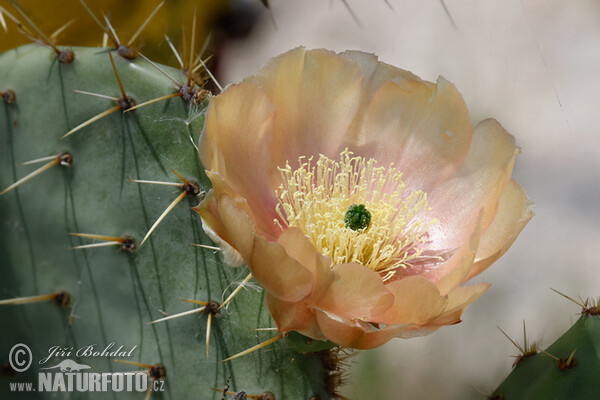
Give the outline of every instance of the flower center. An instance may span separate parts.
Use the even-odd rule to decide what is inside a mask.
[[[293,169],[288,161],[284,167],[280,167],[282,182],[276,193],[279,202],[276,211],[286,227],[299,227],[320,252],[332,257],[333,265],[352,262],[357,262],[381,274],[384,280],[391,278],[398,268],[412,267],[415,262],[423,258],[423,252],[427,249],[427,229],[437,221],[424,222],[424,215],[430,210],[427,206],[427,194],[421,191],[408,191],[402,179],[402,173],[391,164],[388,168],[377,166],[377,160],[355,156],[347,149],[340,154],[339,162],[320,154],[316,163],[310,158],[300,157],[298,168]],[[285,229],[279,220],[274,221],[281,229]]]
[[[353,203],[347,210],[344,216],[345,227],[356,231],[361,230],[366,230],[370,226],[371,218],[371,213],[365,208],[364,204],[357,205]]]

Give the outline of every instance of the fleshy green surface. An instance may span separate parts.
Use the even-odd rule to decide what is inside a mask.
[[[575,357],[576,363],[574,367],[561,370],[558,362],[547,355],[540,353],[522,360],[518,363],[512,372],[494,392],[491,398],[499,400],[567,400],[576,399],[583,400],[600,398],[600,316],[594,316],[582,315],[576,323],[562,336],[545,351],[558,358],[566,360],[576,348]]]
[[[69,248],[95,241],[71,236],[69,232],[134,237],[139,243],[156,219],[181,191],[175,187],[133,183],[126,180],[137,179],[178,182],[170,167],[208,191],[209,185],[194,147],[203,122],[204,107],[189,107],[179,97],[124,114],[120,110],[62,140],[61,135],[97,114],[114,106],[115,101],[76,93],[76,89],[120,98],[120,93],[105,49],[75,48],[76,60],[70,65],[57,64],[51,51],[31,44],[0,55],[0,90],[13,89],[17,95],[14,105],[0,101],[0,188],[5,188],[37,167],[16,164],[68,150],[75,160],[71,168],[56,166],[0,197],[0,299],[65,291],[72,295],[72,304],[64,309],[52,302],[0,307],[0,356],[4,363],[13,344],[28,343],[34,355],[34,365],[28,372],[0,377],[0,397],[7,398],[9,382],[37,381],[37,368],[59,364],[65,357],[56,357],[43,366],[36,366],[52,346],[80,348],[94,344],[99,350],[111,342],[128,350],[137,345],[131,358],[120,358],[149,364],[162,363],[168,370],[164,393],[153,393],[151,399],[221,399],[221,395],[210,388],[223,388],[229,376],[232,389],[253,394],[272,391],[278,399],[307,399],[317,394],[324,398],[325,375],[319,356],[295,353],[284,340],[244,357],[224,363],[223,359],[274,336],[274,332],[256,332],[251,329],[275,326],[263,304],[263,295],[256,285],[241,291],[227,309],[223,309],[213,322],[209,357],[205,352],[206,315],[200,313],[149,326],[147,322],[163,317],[160,309],[170,314],[190,310],[195,306],[180,299],[223,301],[248,273],[247,267],[233,269],[223,266],[218,253],[190,245],[194,243],[212,244],[202,231],[199,217],[190,209],[200,199],[186,198],[176,206],[142,247],[132,254],[110,247],[81,250]],[[138,103],[174,92],[173,83],[140,58],[133,62],[114,57],[126,91]],[[66,357],[91,366],[92,372],[131,371],[139,368],[111,362],[108,358]],[[141,399],[144,393],[109,394],[104,397]],[[57,398],[96,398],[99,394],[59,394]],[[185,81],[179,70],[167,70],[181,82]],[[39,393],[31,394],[32,399],[42,397]]]

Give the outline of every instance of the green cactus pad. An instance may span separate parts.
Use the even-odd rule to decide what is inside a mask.
[[[489,399],[502,400],[545,400],[600,399],[600,316],[583,314],[573,326],[545,351],[560,360],[559,362],[546,354],[540,353],[520,360],[511,373],[494,392]],[[574,358],[568,366],[566,362],[574,350]]]
[[[275,326],[263,302],[263,292],[252,282],[213,318],[208,357],[204,346],[208,316],[202,312],[151,325],[150,321],[198,307],[181,299],[222,302],[249,273],[246,267],[234,269],[223,265],[218,252],[191,244],[214,245],[202,231],[200,218],[190,209],[210,187],[195,148],[203,122],[206,103],[191,106],[178,97],[125,113],[119,110],[62,139],[71,129],[119,103],[114,100],[74,92],[80,90],[120,99],[121,95],[106,49],[74,47],[75,59],[70,65],[57,62],[53,52],[34,44],[0,54],[0,91],[14,90],[15,102],[0,101],[0,191],[43,164],[18,166],[18,164],[68,151],[73,157],[72,167],[56,165],[0,197],[0,299],[68,291],[71,302],[66,308],[52,301],[0,306],[0,356],[4,363],[13,345],[24,342],[33,350],[33,366],[26,372],[13,374],[5,364],[0,377],[0,398],[21,397],[9,392],[9,382],[37,382],[38,368],[56,365],[66,358],[91,366],[92,372],[133,371],[141,368],[111,361],[115,358],[152,365],[159,363],[166,368],[165,392],[152,393],[151,399],[220,399],[222,395],[211,388],[223,389],[230,376],[232,389],[256,395],[269,391],[278,399],[307,400],[314,396],[327,400],[326,373],[320,355],[295,353],[283,340],[241,358],[223,363],[224,359],[275,336],[277,332],[252,330]],[[173,82],[140,57],[134,61],[114,57],[125,91],[137,104],[178,91]],[[199,184],[199,196],[191,189],[164,219],[142,247],[139,243],[164,210],[183,192],[181,187],[136,183],[130,180],[149,180],[182,183],[170,169]],[[71,248],[100,242],[70,232],[134,238],[138,248],[130,253],[132,244],[82,249]],[[128,351],[135,347],[130,357],[100,357],[76,356],[77,349],[92,345],[100,351],[113,342]],[[72,350],[72,356],[54,357],[43,365],[38,365],[53,345]],[[98,394],[74,392],[57,398],[95,398]],[[146,394],[133,392],[108,397],[143,399]],[[23,398],[55,398],[55,393],[28,393]],[[163,66],[178,81],[186,83],[182,72]]]

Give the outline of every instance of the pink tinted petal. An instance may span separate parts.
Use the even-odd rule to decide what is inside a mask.
[[[282,233],[278,239],[278,243],[282,245],[288,254],[309,270],[313,276],[314,281],[314,285],[311,296],[316,298],[320,296],[324,290],[327,290],[333,278],[333,274],[331,270],[332,261],[330,257],[320,254],[311,242],[302,232],[299,228],[289,228]]]
[[[321,49],[308,51],[303,48],[297,48],[271,60],[258,72],[253,81],[266,91],[276,108],[273,142],[270,152],[272,157],[271,172],[276,173],[276,167],[284,165],[287,160],[294,166],[300,156],[316,156],[323,154],[335,159],[339,154],[338,149],[359,107],[362,88],[362,73],[355,64],[332,52]]]
[[[254,244],[252,252],[252,256],[248,263],[254,277],[265,289],[268,292],[279,299],[286,302],[298,302],[305,298],[311,293],[313,286],[313,277],[310,271],[297,261],[291,257],[279,243],[272,242],[260,236],[255,236]]]
[[[450,325],[460,322],[460,318],[465,308],[477,299],[489,288],[490,284],[485,283],[481,283],[473,286],[462,286],[454,289],[448,293],[448,302],[446,308],[443,313],[433,320],[427,325],[434,326]]]
[[[431,320],[443,312],[448,301],[446,297],[441,295],[435,284],[426,278],[419,276],[411,276],[400,280],[391,282],[385,285],[388,290],[394,295],[394,304],[380,316],[377,316],[373,321],[390,325],[409,324],[424,325]]]
[[[313,310],[308,308],[304,302],[296,303],[287,303],[267,293],[266,294],[267,306],[278,327],[279,331],[283,332],[296,331],[313,339],[322,340],[326,339],[319,329]]]
[[[500,196],[498,210],[494,220],[486,232],[482,236],[473,267],[468,275],[464,280],[467,280],[483,271],[504,254],[512,244],[525,226],[534,215],[533,208],[533,204],[521,186],[512,179],[506,186]]]
[[[316,309],[315,313],[319,327],[327,339],[339,345],[359,349],[369,349],[378,347],[384,344],[399,334],[405,328],[402,326],[396,326],[377,329],[363,322],[357,321],[352,321],[323,310]]]
[[[392,305],[394,300],[393,296],[385,287],[379,274],[357,263],[339,264],[332,268],[333,278],[328,288],[319,298],[312,300],[312,304],[316,307],[349,319],[356,318],[367,320],[383,312]]]
[[[432,209],[432,217],[436,217],[438,221],[429,231],[429,237],[436,249],[452,249],[460,247],[475,228],[480,210],[483,210],[481,228],[483,233],[489,227],[496,213],[498,200],[500,194],[510,178],[515,158],[518,152],[513,136],[506,132],[498,122],[491,118],[482,122],[475,128],[472,145],[466,160],[455,177],[442,183],[429,193],[429,205]]]
[[[400,78],[382,85],[374,96],[367,111],[366,122],[366,144],[356,152],[368,158],[376,158],[382,166],[387,166],[392,162],[404,173],[403,178],[408,187],[429,191],[435,183],[446,179],[456,171],[465,159],[471,142],[472,130],[469,115],[463,100],[453,84],[440,77],[437,84]]]
[[[442,294],[446,294],[462,283],[469,272],[472,268],[474,259],[479,246],[481,231],[480,226],[483,212],[480,212],[480,217],[474,231],[469,238],[447,261],[441,264],[431,271],[427,271],[423,275],[433,280],[436,284]]]
[[[214,97],[211,101],[207,113],[205,126],[200,145],[200,156],[204,166],[208,170],[217,172],[235,192],[247,200],[258,226],[268,234],[272,235],[274,231],[273,221],[275,217],[274,209],[276,200],[270,185],[269,153],[265,151],[271,144],[274,107],[264,91],[250,81],[227,87],[226,95]]]
[[[442,295],[445,295],[451,290],[463,282],[465,277],[471,269],[479,243],[480,233],[479,225],[477,225],[475,230],[471,235],[469,239],[463,243],[461,247],[454,251],[444,255],[445,261],[440,262],[436,261],[416,263],[412,268],[398,269],[395,276],[399,279],[403,279],[403,277],[419,275],[424,277],[436,283],[438,289]]]

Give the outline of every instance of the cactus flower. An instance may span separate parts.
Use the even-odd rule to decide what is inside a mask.
[[[512,136],[495,120],[487,119],[473,128],[463,99],[453,84],[441,77],[433,84],[410,73],[378,61],[374,55],[353,51],[337,54],[329,51],[298,48],[270,60],[257,74],[229,87],[211,101],[200,143],[200,156],[214,187],[197,208],[209,236],[219,245],[229,265],[247,263],[254,277],[265,289],[268,308],[281,332],[297,331],[313,339],[327,339],[344,346],[362,349],[378,347],[393,338],[426,335],[445,325],[458,323],[465,308],[482,295],[489,285],[460,286],[503,255],[532,216],[532,205],[522,188],[510,178],[518,149]]]

